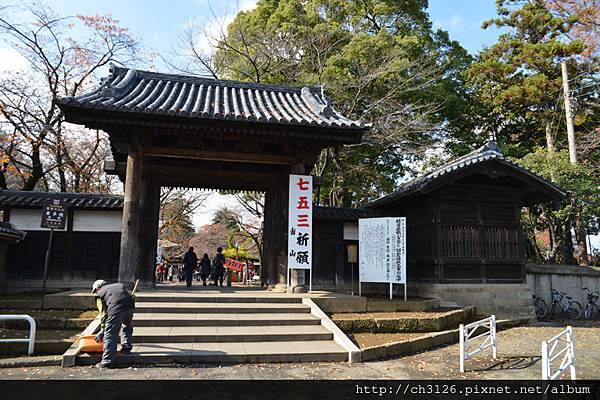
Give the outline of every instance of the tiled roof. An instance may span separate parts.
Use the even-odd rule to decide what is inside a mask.
[[[371,210],[360,208],[355,209],[353,208],[344,208],[324,207],[320,206],[314,208],[315,215],[314,216],[315,219],[324,220],[350,221],[358,220],[360,218],[367,218],[375,216],[375,212]]]
[[[26,232],[20,230],[15,228],[11,223],[5,222],[0,222],[0,239],[15,240],[21,240],[25,238]]]
[[[123,196],[91,193],[44,192],[32,191],[6,190],[0,190],[0,207],[40,208],[47,204],[50,199],[59,198],[63,199],[67,207],[78,209],[100,209],[119,210],[123,208]]]
[[[559,197],[564,197],[568,194],[553,183],[548,181],[534,173],[523,167],[506,159],[494,141],[488,141],[485,145],[436,169],[431,172],[406,183],[393,193],[379,198],[369,203],[366,207],[375,207],[386,205],[402,198],[416,191],[420,190],[430,183],[439,178],[446,175],[473,165],[482,163],[491,160],[495,160],[519,171],[527,175],[547,187]]]
[[[67,97],[58,100],[57,104],[80,108],[133,113],[179,116],[215,120],[254,121],[277,124],[311,126],[328,128],[364,130],[370,126],[359,121],[350,120],[332,107],[324,96],[321,87],[291,87],[212,79],[190,76],[164,74],[112,66],[110,75],[102,81],[101,85],[91,92],[75,97]]]

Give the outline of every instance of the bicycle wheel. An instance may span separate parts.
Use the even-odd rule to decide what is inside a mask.
[[[538,319],[542,319],[546,316],[548,311],[547,306],[547,305],[544,300],[540,298],[536,298],[534,302],[535,314],[537,318]]]
[[[572,301],[569,305],[569,307],[567,311],[567,314],[570,319],[580,319],[582,314],[582,308],[581,304],[577,301]]]
[[[562,308],[558,303],[556,300],[552,302],[552,303],[549,316],[549,319],[553,319],[555,318],[557,314],[559,314]]]
[[[583,314],[585,319],[588,320],[592,319],[594,308],[591,304],[587,303]]]

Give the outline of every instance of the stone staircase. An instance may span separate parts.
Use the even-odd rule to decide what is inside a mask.
[[[304,305],[300,297],[290,297],[284,294],[270,296],[246,294],[242,296],[215,292],[197,292],[169,293],[157,291],[139,293],[136,300],[136,312],[134,318],[134,350],[130,355],[118,354],[117,363],[126,364],[209,363],[279,362],[348,361],[348,351],[334,341],[332,332],[322,326],[319,318],[312,315],[310,307]],[[82,354],[76,357],[76,365],[89,365],[99,361],[100,354]]]

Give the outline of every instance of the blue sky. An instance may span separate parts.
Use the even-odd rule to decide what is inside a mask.
[[[157,0],[153,1],[131,0],[104,0],[100,1],[62,0],[44,0],[58,15],[91,14],[102,14],[111,13],[122,25],[129,28],[133,34],[147,46],[164,55],[168,55],[171,50],[177,46],[178,36],[189,21],[194,20],[196,24],[201,25],[213,20],[212,12],[219,17],[231,20],[238,9],[250,9],[256,4],[256,0]],[[484,46],[492,44],[498,36],[498,32],[495,28],[481,29],[481,22],[496,15],[494,0],[429,0],[429,13],[434,27],[443,29],[449,32],[451,39],[459,41],[471,54],[476,54]],[[0,59],[4,60],[5,68],[10,64],[19,65],[18,60],[14,60],[15,53],[10,54],[5,44],[0,43]],[[17,0],[9,0],[8,3],[19,4]],[[158,69],[166,68],[159,64]]]
[[[256,0],[156,0],[152,1],[112,0],[93,1],[89,0],[42,0],[59,15],[67,15],[82,14],[87,15],[111,13],[113,17],[119,20],[122,26],[129,28],[131,32],[147,46],[166,56],[177,45],[178,36],[189,21],[194,20],[198,25],[215,20],[212,14],[230,21],[238,9],[250,9],[256,4]],[[495,29],[481,30],[481,22],[495,15],[495,0],[430,0],[429,14],[434,26],[449,31],[451,39],[459,41],[471,54],[475,54],[484,46],[492,44],[497,38],[498,33]],[[232,206],[236,203],[230,198],[212,194],[203,208],[194,216],[194,225],[199,226],[209,222],[215,209],[224,204]],[[4,43],[0,42],[0,71],[15,68],[23,68],[25,64],[18,54],[8,48]],[[166,66],[162,66],[158,62],[157,69],[166,71]],[[8,0],[13,4],[20,0]]]

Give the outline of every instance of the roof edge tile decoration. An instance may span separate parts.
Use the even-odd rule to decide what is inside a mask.
[[[438,178],[474,165],[493,160],[511,167],[537,181],[541,184],[547,187],[559,197],[563,197],[567,196],[567,192],[555,184],[550,182],[529,170],[507,159],[498,147],[495,141],[491,140],[484,145],[475,150],[444,165],[426,174],[416,178],[404,184],[396,191],[392,193],[381,197],[367,204],[365,207],[370,208],[375,208],[389,204],[407,196],[422,189]]]
[[[115,111],[129,113],[176,116],[214,120],[255,121],[274,124],[308,126],[349,130],[365,130],[372,126],[361,121],[349,119],[333,108],[325,95],[322,87],[298,87],[263,84],[160,73],[123,68],[111,65],[110,73],[95,90],[75,97],[65,97],[57,100],[58,106],[92,110]]]
[[[25,208],[42,208],[51,199],[59,198],[63,200],[66,206],[76,209],[88,209],[119,210],[123,208],[123,196],[115,195],[92,193],[49,192],[10,190],[0,190],[0,207]]]

